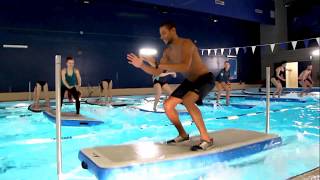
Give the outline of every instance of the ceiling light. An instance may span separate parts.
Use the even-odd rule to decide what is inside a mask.
[[[157,54],[157,50],[152,48],[143,48],[139,50],[139,54],[142,55],[152,56]]]

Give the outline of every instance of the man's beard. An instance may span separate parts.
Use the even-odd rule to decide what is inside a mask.
[[[173,40],[172,37],[171,39],[167,41],[167,45],[168,45],[172,44]]]

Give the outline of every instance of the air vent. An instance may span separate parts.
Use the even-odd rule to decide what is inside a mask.
[[[275,12],[271,10],[270,12],[270,16],[271,18],[275,18]]]
[[[259,14],[263,14],[263,10],[259,9],[255,9],[255,12]]]
[[[215,0],[215,4],[224,6],[225,5],[225,1],[223,0]]]

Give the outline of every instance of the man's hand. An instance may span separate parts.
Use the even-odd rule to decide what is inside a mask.
[[[127,55],[128,63],[133,65],[134,67],[139,68],[142,66],[143,62],[143,60],[134,54],[132,53],[128,54]]]

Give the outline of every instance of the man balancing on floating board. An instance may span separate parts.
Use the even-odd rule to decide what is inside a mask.
[[[203,120],[201,112],[195,103],[198,101],[203,99],[214,87],[215,83],[215,76],[210,72],[202,61],[197,48],[190,39],[181,38],[177,35],[175,23],[167,22],[160,25],[160,37],[167,46],[164,50],[160,63],[155,68],[144,63],[143,64],[143,59],[132,53],[127,55],[128,63],[132,64],[134,67],[139,68],[149,74],[159,76],[163,71],[178,72],[183,74],[186,79],[177,88],[164,103],[164,107],[166,115],[175,126],[179,132],[179,136],[171,140],[167,141],[168,144],[181,142],[189,140],[189,136],[185,131],[179,119],[178,111],[175,108],[178,104],[183,103],[196,125],[200,133],[201,139],[199,144],[191,147],[191,151],[205,150],[213,146],[213,139],[209,135]]]

